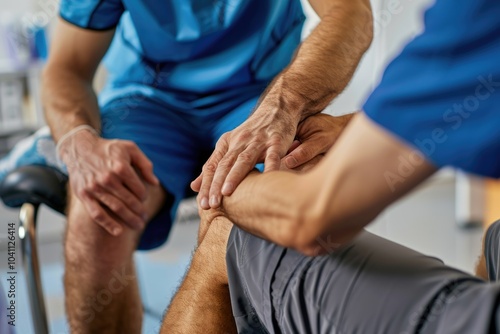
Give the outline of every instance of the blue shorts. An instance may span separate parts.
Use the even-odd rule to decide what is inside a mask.
[[[129,140],[135,142],[153,163],[155,173],[168,194],[167,202],[157,216],[152,219],[143,234],[138,249],[146,250],[158,247],[166,241],[180,201],[191,194],[189,184],[200,172],[202,166],[211,153],[219,137],[224,133],[233,129],[247,119],[257,102],[258,96],[249,99],[245,102],[235,102],[201,110],[184,110],[165,105],[156,100],[140,95],[131,95],[113,100],[101,107],[102,127],[102,138]],[[0,160],[0,180],[10,171],[22,165],[41,164],[53,166],[64,170],[64,166],[58,166],[55,157],[55,146],[50,136],[50,131],[46,127],[33,136],[22,141],[4,158]]]
[[[201,168],[211,153],[219,137],[223,134],[235,128],[247,118],[257,103],[258,96],[239,105],[230,111],[189,113],[181,111],[174,111],[170,110],[159,102],[139,95],[121,98],[110,102],[101,109],[102,121],[102,137],[110,139],[119,138],[135,142],[148,158],[153,162],[155,174],[168,193],[169,198],[160,213],[149,223],[140,241],[139,249],[150,249],[160,246],[166,241],[173,222],[179,202],[190,194],[189,184],[201,172]]]

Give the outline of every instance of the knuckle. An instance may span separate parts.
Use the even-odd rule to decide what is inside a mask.
[[[121,162],[117,162],[113,167],[113,172],[118,175],[122,175],[126,170],[126,166],[125,164]]]
[[[249,130],[243,129],[238,133],[237,140],[240,141],[247,141],[252,138],[252,134]]]
[[[94,180],[92,181],[90,181],[86,186],[85,190],[88,192],[96,193],[99,188],[98,183]]]
[[[123,205],[119,203],[116,201],[112,201],[109,206],[110,206],[110,209],[115,212],[119,212],[123,210]]]
[[[99,222],[104,222],[105,218],[104,213],[100,210],[93,210],[95,211],[90,212],[90,216],[94,221]]]
[[[231,132],[227,132],[223,134],[222,133],[221,137],[220,137],[218,142],[223,143],[224,143],[230,140],[231,136]]]
[[[123,145],[127,147],[136,147],[136,145],[133,141],[127,140],[120,140],[119,142]]]
[[[107,172],[103,174],[101,178],[101,182],[104,186],[108,186],[112,185],[114,177],[113,176],[110,172]]]
[[[270,152],[269,154],[268,152],[266,159],[269,160],[275,161],[278,160],[279,162],[280,158],[280,155],[275,152]]]
[[[210,173],[215,173],[215,172],[217,168],[217,164],[213,162],[208,162],[204,165],[203,170],[203,172]]]
[[[279,135],[273,135],[269,138],[269,142],[268,140],[270,146],[274,146],[281,145],[281,144],[283,141],[283,137]]]
[[[296,151],[295,154],[294,154],[297,160],[301,161],[305,159],[309,156],[309,151],[306,147],[302,147],[301,149]]]
[[[254,155],[249,152],[243,152],[239,154],[238,158],[241,162],[246,163],[252,163],[254,159]]]
[[[218,163],[219,167],[223,169],[227,169],[231,167],[233,164],[233,162],[231,158],[226,158],[222,160]]]

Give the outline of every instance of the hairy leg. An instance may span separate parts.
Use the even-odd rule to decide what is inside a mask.
[[[80,201],[72,194],[68,207],[68,225],[65,242],[65,273],[64,280],[66,299],[66,307],[71,333],[141,333],[142,309],[132,255],[136,248],[141,232],[125,228],[122,234],[117,237],[112,236],[92,220]],[[149,188],[146,203],[148,217],[152,217],[159,211],[165,200],[166,194],[162,187],[158,186]]]
[[[219,217],[209,220],[201,211],[202,217],[198,238],[198,246],[194,254],[188,271],[182,283],[172,301],[166,313],[160,333],[172,333],[176,334],[191,333],[217,334],[224,333],[236,333],[236,327],[233,319],[227,278],[226,259],[226,247],[232,224],[227,218]]]

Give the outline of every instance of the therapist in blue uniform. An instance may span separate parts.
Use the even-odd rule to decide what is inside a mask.
[[[268,173],[251,172],[232,194],[222,199],[222,210],[205,210],[201,212],[200,242],[188,272],[165,317],[163,333],[220,333],[220,327],[231,333],[418,333],[422,334],[465,333],[500,333],[500,222],[495,223],[486,234],[481,274],[487,271],[490,284],[471,275],[445,265],[438,260],[362,230],[384,210],[443,167],[451,166],[482,176],[500,178],[500,2],[495,0],[437,0],[434,6],[425,13],[425,31],[408,44],[401,53],[387,68],[381,82],[323,160],[308,172],[300,174],[283,171]],[[232,313],[213,311],[231,307]]]
[[[46,117],[57,146],[57,154],[69,174],[68,225],[65,242],[65,279],[66,308],[72,332],[82,333],[140,333],[142,313],[132,257],[135,248],[148,249],[160,246],[167,239],[178,203],[184,196],[212,150],[217,148],[192,187],[201,191],[200,204],[204,207],[217,204],[223,194],[230,194],[256,163],[264,162],[266,170],[298,167],[324,154],[336,138],[322,136],[324,128],[343,128],[351,118],[318,115],[331,100],[344,89],[372,38],[370,5],[368,0],[310,0],[311,4],[322,20],[319,25],[298,49],[304,15],[299,1],[237,0],[233,1],[155,0],[133,1],[123,0],[62,1],[49,59],[43,75],[43,101]],[[109,75],[105,88],[97,97],[91,86],[94,74],[103,57]]]

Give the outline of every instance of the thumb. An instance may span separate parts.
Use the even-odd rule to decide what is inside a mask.
[[[301,144],[294,150],[287,155],[283,158],[284,163],[287,168],[292,169],[306,163],[314,158],[317,154],[314,149],[314,145],[310,142],[306,142]]]

